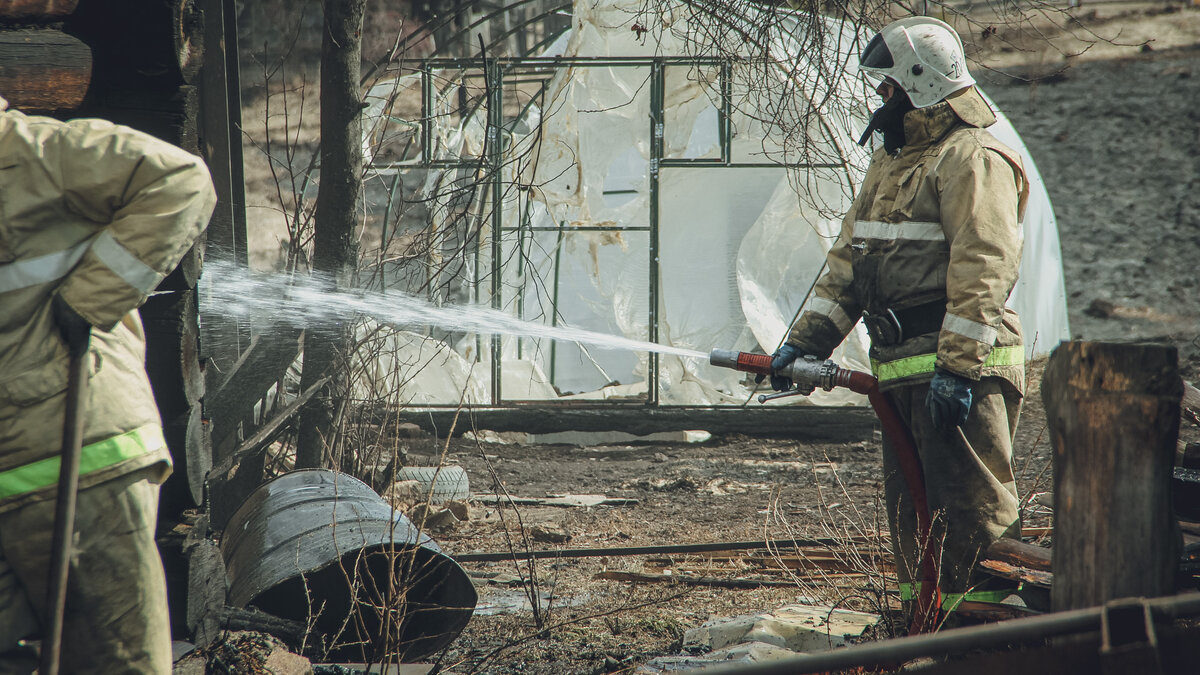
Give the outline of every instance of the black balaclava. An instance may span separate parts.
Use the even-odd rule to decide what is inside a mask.
[[[894,87],[894,93],[883,105],[874,112],[867,128],[859,140],[859,145],[865,145],[873,132],[877,130],[883,132],[885,152],[892,155],[906,144],[903,120],[906,113],[915,109],[906,93],[898,87]]]

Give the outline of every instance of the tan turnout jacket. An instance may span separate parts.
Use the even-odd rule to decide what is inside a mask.
[[[1004,305],[1016,281],[1022,246],[1020,221],[1029,189],[1020,157],[983,129],[996,121],[995,115],[972,86],[931,107],[910,111],[904,118],[906,144],[895,156],[876,150],[862,186],[843,222],[840,237],[827,256],[828,268],[788,340],[806,352],[825,358],[846,337],[864,311],[874,315],[945,301],[945,315],[939,330],[905,337],[898,345],[871,345],[872,365],[883,389],[930,379],[935,365],[976,381],[983,375],[998,375],[1023,391],[1024,355],[1019,317]]]
[[[159,417],[144,369],[145,340],[136,308],[178,262],[206,225],[216,199],[208,173],[200,158],[138,131],[99,120],[58,121],[7,110],[7,103],[0,98],[0,510],[52,495],[58,472],[67,374],[67,355],[50,310],[55,291],[96,328],[91,342],[89,395],[86,401],[81,480],[83,486],[170,459],[162,439]]]

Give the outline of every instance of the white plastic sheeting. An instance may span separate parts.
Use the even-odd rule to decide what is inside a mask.
[[[799,20],[784,22],[759,45],[747,43],[747,52],[765,47],[779,64],[764,87],[762,67],[735,66],[733,79],[732,160],[744,163],[816,162],[831,168],[651,167],[650,69],[645,67],[575,66],[559,69],[520,129],[538,132],[514,133],[508,146],[511,157],[536,157],[536,161],[508,161],[504,183],[532,186],[528,191],[508,191],[501,210],[506,228],[523,221],[536,228],[563,226],[564,230],[502,234],[500,305],[529,319],[564,324],[646,340],[651,332],[650,234],[645,231],[602,231],[594,228],[650,228],[650,174],[659,172],[657,341],[707,353],[712,347],[773,352],[819,273],[870,155],[855,143],[874,103],[856,72],[857,37],[829,21],[829,52],[796,56]],[[646,396],[648,355],[527,339],[502,341],[503,400],[553,398],[636,398]],[[1010,302],[1022,316],[1029,348],[1043,354],[1068,335],[1058,240],[1048,196],[1029,155],[1003,115],[992,132],[1024,155],[1033,186],[1025,223],[1026,248],[1020,285]],[[660,32],[651,38],[631,29],[642,6],[641,0],[586,0],[575,3],[573,29],[546,53],[571,57],[688,56],[697,34],[681,4],[659,3]],[[663,145],[666,159],[719,158],[716,67],[687,65],[667,67]],[[663,404],[741,404],[751,396],[744,374],[709,366],[703,359],[660,356],[658,398]],[[488,364],[447,360],[458,393],[479,404],[490,389]],[[463,128],[438,130],[442,145],[476,156],[482,147],[482,111]],[[860,324],[832,357],[846,367],[867,370],[867,338]],[[807,84],[833,68],[840,84],[813,117],[805,95]],[[783,400],[828,405],[862,403],[861,397],[839,391]],[[786,101],[763,94],[791,87]],[[805,139],[803,153],[796,152],[797,124]]]

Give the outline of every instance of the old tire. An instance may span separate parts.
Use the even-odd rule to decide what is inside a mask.
[[[420,488],[419,494],[429,496],[429,502],[435,504],[453,500],[463,500],[469,498],[470,492],[467,474],[461,466],[451,465],[437,467],[403,467],[398,470],[395,477],[396,481],[409,480],[419,481]]]

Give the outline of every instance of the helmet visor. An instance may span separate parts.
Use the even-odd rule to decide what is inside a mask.
[[[861,54],[859,65],[864,69],[891,69],[894,65],[894,60],[891,52],[883,38],[882,34],[877,34],[868,44]]]

